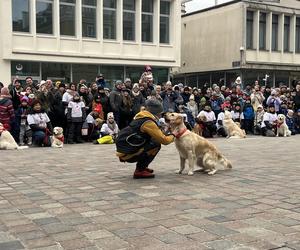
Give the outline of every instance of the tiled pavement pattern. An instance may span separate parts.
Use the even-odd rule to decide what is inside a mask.
[[[164,146],[152,166],[157,174],[156,179],[146,180],[132,180],[133,166],[119,162],[114,155],[114,145],[66,145],[65,149],[37,148],[20,151],[0,151],[0,250],[23,249],[55,250],[64,249],[160,249],[232,249],[236,250],[265,249],[300,249],[300,135],[289,138],[264,138],[260,137],[237,140],[214,139],[213,141],[233,163],[234,170],[219,172],[213,177],[200,173],[191,176],[174,174],[174,170],[179,166],[179,159],[174,145]]]

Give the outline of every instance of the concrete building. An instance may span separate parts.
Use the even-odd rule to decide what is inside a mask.
[[[27,76],[32,76],[37,82],[43,79],[62,80],[68,82],[72,81],[76,82],[83,78],[90,82],[100,73],[104,74],[106,81],[112,85],[114,80],[130,77],[133,81],[137,81],[143,71],[145,65],[152,65],[156,82],[164,82],[168,80],[170,67],[180,66],[181,0],[176,0],[0,0],[0,81],[6,84],[10,83],[13,78],[17,77],[22,80]]]
[[[237,76],[241,76],[243,83],[253,83],[258,79],[263,85],[267,79],[267,84],[271,86],[277,86],[282,83],[291,84],[300,79],[300,1],[295,0],[265,1],[236,0],[195,12],[186,14],[182,16],[182,46],[181,51],[182,55],[181,68],[172,70],[176,82],[184,82],[199,87],[206,82],[221,84],[225,83],[228,85],[234,81]]]

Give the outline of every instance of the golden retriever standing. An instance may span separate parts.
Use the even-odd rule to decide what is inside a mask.
[[[18,146],[18,145],[12,136],[9,131],[5,130],[1,122],[0,124],[0,149],[3,150],[8,150],[21,149],[25,149],[29,147],[27,146]]]
[[[224,116],[223,125],[225,130],[227,134],[227,138],[246,138],[246,134],[244,130],[240,129],[239,125],[235,123],[232,119],[232,116],[230,112],[229,111],[225,111]]]
[[[223,169],[231,169],[232,167],[231,163],[220,153],[214,145],[204,138],[188,130],[184,124],[183,118],[180,114],[176,113],[167,113],[165,116],[166,122],[168,122],[170,127],[171,132],[172,132],[176,135],[175,144],[180,156],[180,168],[175,173],[181,174],[185,167],[185,161],[188,160],[189,168],[188,175],[194,175],[194,167],[195,163],[206,172],[210,175],[215,174],[219,169],[220,166]]]
[[[282,136],[286,137],[287,136],[291,136],[291,132],[288,127],[286,123],[286,119],[285,115],[281,114],[279,114],[277,120],[277,132],[276,136],[279,137],[277,136]]]

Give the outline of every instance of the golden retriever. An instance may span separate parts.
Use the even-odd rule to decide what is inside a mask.
[[[220,166],[224,169],[231,169],[232,167],[231,163],[221,154],[213,144],[204,138],[188,130],[184,124],[183,118],[180,114],[176,113],[166,113],[165,118],[166,122],[168,122],[171,132],[176,135],[175,144],[180,156],[180,168],[175,173],[181,174],[185,167],[185,161],[188,160],[189,168],[188,175],[194,175],[194,167],[195,163],[206,172],[210,175],[214,174],[218,171]]]
[[[240,129],[239,125],[235,123],[232,119],[232,116],[230,112],[229,111],[225,111],[224,115],[223,124],[225,130],[227,134],[227,138],[246,138],[246,134],[244,130]]]
[[[277,118],[277,132],[276,136],[279,137],[277,136],[282,136],[286,137],[287,136],[291,136],[291,132],[288,127],[286,123],[286,119],[285,115],[281,114],[279,114]]]
[[[51,146],[55,148],[63,148],[64,142],[63,128],[59,127],[54,127],[53,131],[52,142]]]
[[[27,146],[18,146],[18,145],[9,131],[5,130],[5,129],[2,123],[0,123],[0,149],[3,150],[8,150],[21,149],[25,149],[29,147]]]

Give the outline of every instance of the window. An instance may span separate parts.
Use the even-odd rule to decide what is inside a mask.
[[[71,66],[70,64],[56,63],[42,63],[42,79],[46,80],[49,79],[53,81],[59,80],[65,82],[70,82],[71,72]]]
[[[75,36],[75,14],[76,0],[60,0],[60,33],[61,35],[70,36]]]
[[[100,71],[104,76],[107,87],[113,89],[114,85],[117,80],[124,80],[124,67],[122,66],[103,65],[100,65]]]
[[[278,49],[278,22],[279,18],[277,14],[272,14],[272,41],[271,50],[273,51],[277,51]]]
[[[40,76],[40,63],[38,62],[20,61],[11,61],[11,74],[15,76],[32,76],[32,77],[36,76]]]
[[[36,32],[38,33],[49,34],[53,34],[53,0],[37,0],[36,3]]]
[[[169,28],[170,24],[169,25],[170,19],[170,3],[169,1],[161,0],[160,3],[160,43],[167,43],[167,45],[170,41],[170,32]]]
[[[116,39],[116,19],[117,1],[115,0],[104,0],[103,3],[103,38],[106,39]]]
[[[123,40],[129,40],[134,41],[135,39],[135,0],[123,0]]]
[[[300,17],[297,17],[296,20],[296,31],[295,46],[295,51],[298,53],[300,53]]]
[[[22,32],[29,32],[29,0],[12,0],[12,21],[13,31]]]
[[[266,48],[266,13],[260,13],[259,22],[259,49],[265,50]]]
[[[145,42],[153,42],[153,0],[142,0],[142,41]]]
[[[249,49],[253,49],[253,26],[254,12],[252,11],[247,11],[247,23],[246,40],[246,48]]]
[[[284,16],[284,51],[287,52],[290,50],[290,16]]]
[[[82,0],[82,35],[83,37],[87,37],[96,38],[96,16],[97,0]]]
[[[72,81],[77,83],[82,79],[84,79],[89,83],[93,82],[98,74],[98,65],[80,64],[73,64],[72,67],[72,74],[73,78]]]

